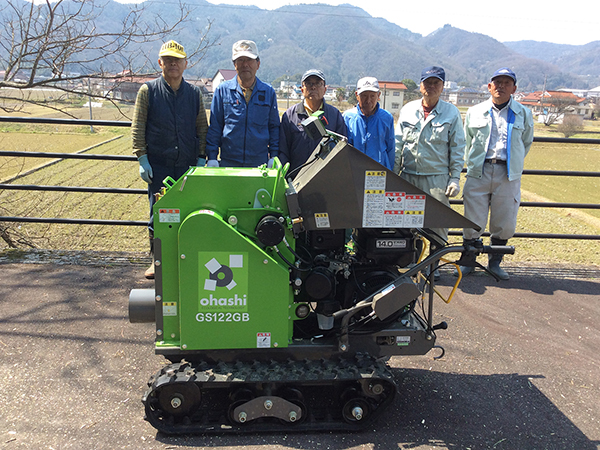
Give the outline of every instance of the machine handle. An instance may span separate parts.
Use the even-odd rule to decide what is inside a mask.
[[[511,255],[515,253],[515,248],[516,247],[512,246],[490,245],[488,246],[483,246],[483,252],[481,253],[490,254],[511,254]]]

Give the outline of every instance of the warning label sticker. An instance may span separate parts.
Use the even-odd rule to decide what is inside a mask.
[[[330,223],[328,213],[315,213],[314,215],[315,219],[316,227],[319,228],[330,228]]]
[[[423,227],[424,221],[424,214],[426,202],[426,195],[408,194],[404,192],[390,191],[385,191],[386,183],[386,171],[365,171],[365,177],[362,225],[365,228],[418,228]]]
[[[410,340],[411,340],[410,336],[397,336],[396,338],[396,342],[398,346],[407,346],[410,344]]]
[[[271,333],[269,332],[260,332],[258,333],[257,334],[257,348],[270,348],[271,346]]]
[[[180,223],[180,210],[178,209],[159,209],[159,222],[162,223]]]
[[[365,178],[362,227],[380,228],[383,227],[383,210],[385,206],[385,197],[386,175],[386,171],[365,171]]]
[[[163,316],[177,316],[177,303],[175,302],[163,302]]]

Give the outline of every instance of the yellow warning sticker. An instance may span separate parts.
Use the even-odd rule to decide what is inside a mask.
[[[163,316],[177,316],[177,303],[175,302],[163,302]]]

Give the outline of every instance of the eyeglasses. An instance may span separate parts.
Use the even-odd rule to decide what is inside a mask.
[[[321,81],[319,82],[305,82],[304,85],[309,88],[318,87],[320,87],[324,85],[325,84]]]

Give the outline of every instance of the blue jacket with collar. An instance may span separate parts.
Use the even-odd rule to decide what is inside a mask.
[[[395,158],[395,143],[394,120],[392,114],[382,108],[377,104],[375,113],[370,116],[365,116],[358,105],[354,108],[345,112],[343,115],[347,129],[348,135],[348,142],[357,149],[361,151],[390,170],[393,170]]]
[[[257,78],[249,102],[246,102],[242,89],[238,82],[237,77],[220,84],[214,94],[211,106],[210,124],[207,134],[207,141],[206,150],[208,159],[216,160],[220,149],[221,167],[255,167],[267,163],[268,159],[279,155],[279,128],[280,122],[276,94],[273,88]]]

